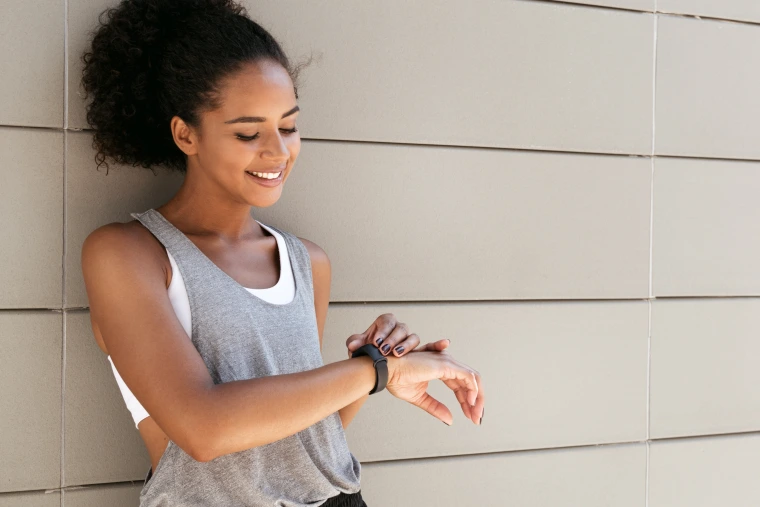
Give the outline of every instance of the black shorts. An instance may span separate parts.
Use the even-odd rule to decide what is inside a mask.
[[[357,492],[358,493],[350,494],[340,493],[339,495],[329,498],[321,507],[368,507],[361,495],[361,491]]]

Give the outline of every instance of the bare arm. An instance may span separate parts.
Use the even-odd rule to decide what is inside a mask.
[[[204,362],[182,328],[168,298],[163,248],[148,232],[123,224],[111,224],[100,228],[88,236],[82,248],[82,265],[92,318],[97,324],[113,362],[128,387],[167,436],[196,460],[207,461],[219,456],[276,441],[306,428],[366,395],[374,384],[376,374],[369,357],[347,359],[305,372],[238,381],[214,385]]]
[[[312,273],[314,292],[315,309],[321,351],[323,342],[323,332],[327,315],[330,297],[331,279],[331,264],[328,256],[323,249],[311,241],[301,238],[299,238],[306,246],[311,259]],[[339,410],[339,414],[344,428],[348,426],[363,405],[369,397],[368,390],[364,395],[355,401]]]

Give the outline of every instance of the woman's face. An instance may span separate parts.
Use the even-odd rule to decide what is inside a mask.
[[[247,64],[238,72],[220,82],[221,108],[201,113],[196,155],[188,163],[188,172],[197,171],[200,178],[209,179],[234,201],[257,207],[271,206],[279,199],[285,181],[291,172],[301,146],[300,133],[296,131],[297,105],[293,83],[287,71],[278,63],[268,60]],[[273,180],[262,179],[252,173],[283,173]]]

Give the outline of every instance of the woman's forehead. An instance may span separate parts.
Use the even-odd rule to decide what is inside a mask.
[[[272,116],[278,119],[295,106],[296,100],[294,86],[288,73],[279,63],[272,63],[266,62],[247,64],[237,72],[229,76],[220,84],[221,112],[241,115],[248,113],[258,116]]]

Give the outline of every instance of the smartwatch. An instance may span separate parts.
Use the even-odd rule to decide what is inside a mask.
[[[376,373],[376,381],[374,387],[368,394],[373,394],[379,392],[385,388],[388,378],[387,357],[383,356],[379,349],[373,344],[369,343],[364,345],[352,353],[352,358],[366,355],[372,358]]]

